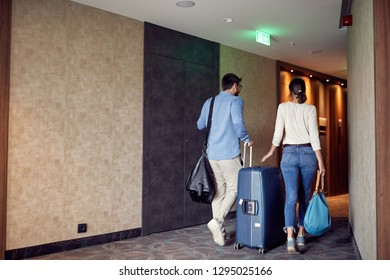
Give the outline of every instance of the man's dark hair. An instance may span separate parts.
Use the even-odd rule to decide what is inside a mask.
[[[223,78],[221,83],[222,85],[222,89],[223,91],[228,90],[232,88],[235,82],[237,85],[241,83],[242,78],[240,78],[236,75],[232,73],[227,73],[229,74],[225,74]]]

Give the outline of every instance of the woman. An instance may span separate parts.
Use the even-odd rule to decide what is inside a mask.
[[[316,173],[318,162],[318,168],[322,176],[325,176],[325,171],[319,138],[316,107],[305,103],[307,99],[306,94],[306,89],[304,80],[297,78],[291,81],[289,85],[290,95],[291,101],[279,104],[276,121],[274,134],[270,151],[260,161],[264,162],[271,157],[283,138],[283,154],[281,162],[281,169],[285,183],[286,193],[286,197],[284,213],[285,217],[285,225],[284,230],[287,234],[287,252],[295,254],[300,254],[299,246],[300,247],[305,245],[305,233],[303,224],[304,216],[310,200],[310,193],[312,182]],[[295,240],[294,235],[296,232],[296,203],[299,198],[298,225],[298,230],[297,239]],[[299,177],[303,189],[299,191]]]

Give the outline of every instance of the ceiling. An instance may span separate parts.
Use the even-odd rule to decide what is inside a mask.
[[[177,0],[73,0],[79,3],[105,10],[138,20],[151,23],[202,38],[245,51],[298,66],[343,79],[347,79],[347,28],[339,29],[342,0],[192,0],[196,5],[190,8],[181,8],[176,5]],[[256,29],[271,34],[271,46],[263,45],[255,41]],[[233,22],[225,23],[224,18],[232,18]]]

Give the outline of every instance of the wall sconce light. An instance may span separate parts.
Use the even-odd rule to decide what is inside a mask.
[[[320,117],[319,120],[319,131],[320,135],[325,135],[326,133],[327,119],[322,117]]]

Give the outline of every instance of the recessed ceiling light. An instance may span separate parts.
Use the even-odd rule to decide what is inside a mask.
[[[180,1],[175,4],[180,7],[185,8],[193,7],[196,4],[192,1]]]
[[[231,18],[224,18],[223,21],[229,23],[233,22],[233,19]]]

